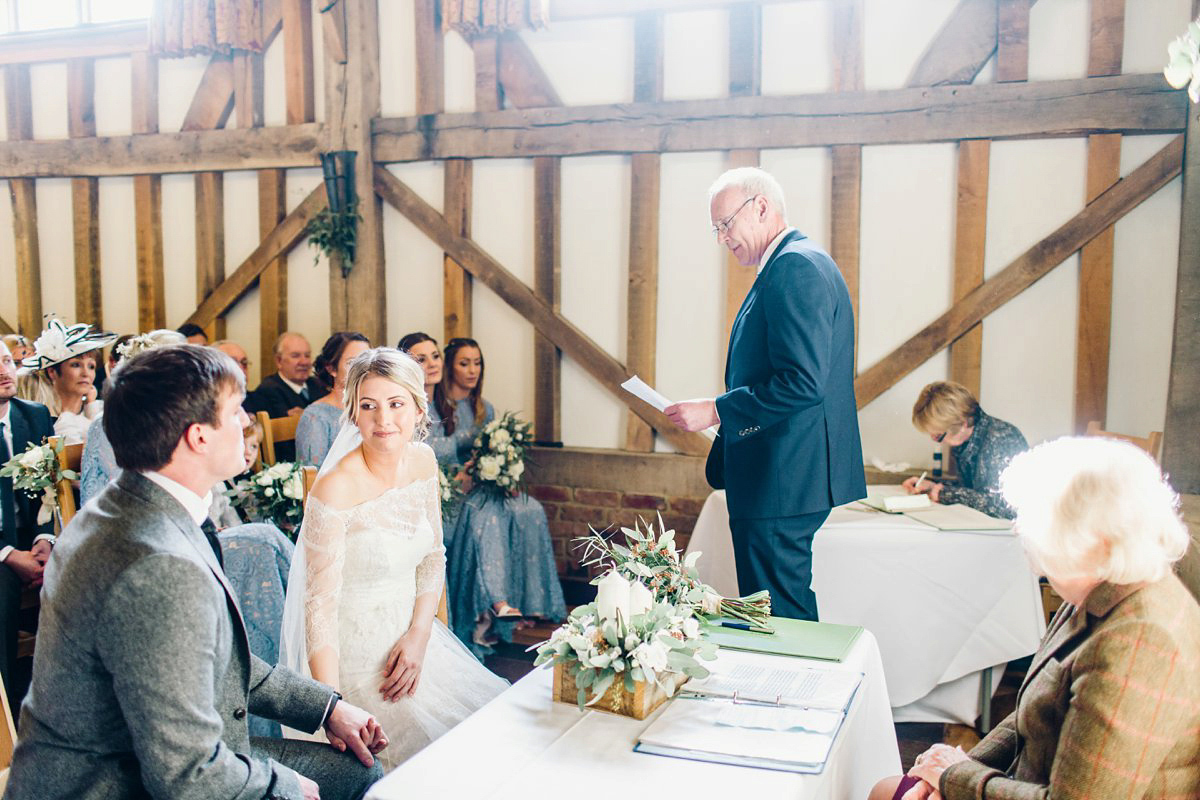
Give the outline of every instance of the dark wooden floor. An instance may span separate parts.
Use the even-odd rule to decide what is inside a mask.
[[[916,756],[935,743],[945,742],[969,750],[979,739],[977,729],[962,725],[945,725],[938,723],[901,723],[895,725],[902,766],[906,770],[910,768]],[[547,626],[519,633],[521,643],[497,645],[494,653],[485,660],[486,667],[513,683],[533,669],[534,652],[525,652],[526,647],[548,637],[554,626]],[[1024,674],[1025,662],[1011,663],[993,697],[992,708],[992,720],[994,724],[1005,718],[1014,709],[1016,693]]]

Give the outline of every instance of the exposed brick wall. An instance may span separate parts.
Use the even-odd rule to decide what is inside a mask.
[[[686,547],[705,497],[682,497],[565,486],[550,484],[529,486],[529,493],[541,502],[547,514],[559,573],[562,577],[576,578],[591,577],[579,562],[580,556],[574,540],[589,533],[589,526],[598,531],[609,529],[617,531],[622,527],[633,528],[639,518],[656,526],[659,513],[666,528],[674,530],[676,543],[682,549]]]

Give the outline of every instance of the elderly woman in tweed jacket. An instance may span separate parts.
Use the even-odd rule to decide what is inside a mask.
[[[1034,566],[1067,601],[1053,620],[1018,694],[1016,710],[968,753],[939,744],[919,756],[907,777],[886,779],[874,788],[870,800],[923,800],[927,798],[1001,800],[1200,797],[1200,607],[1170,568],[1187,549],[1188,534],[1177,513],[1178,499],[1150,457],[1131,445],[1098,438],[1068,438],[1041,445],[1016,457],[1000,479],[1003,495],[1016,511],[1015,527]]]

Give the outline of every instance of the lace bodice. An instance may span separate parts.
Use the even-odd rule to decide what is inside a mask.
[[[356,640],[349,629],[382,613],[399,623],[399,634],[408,629],[416,596],[441,592],[445,571],[445,563],[437,475],[388,490],[372,499],[341,511],[312,496],[308,497],[299,544],[306,549],[305,638],[309,656],[328,646],[341,654],[342,642]]]

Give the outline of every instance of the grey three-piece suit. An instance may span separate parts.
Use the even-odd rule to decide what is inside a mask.
[[[359,797],[380,773],[322,743],[249,738],[247,713],[277,720],[298,730],[313,732],[322,724],[333,689],[281,667],[272,667],[250,653],[243,621],[231,590],[200,528],[169,493],[139,473],[125,471],[78,514],[62,536],[46,569],[32,687],[22,706],[19,737],[6,798],[174,798],[300,798],[301,792],[293,767],[321,784],[322,797]]]

